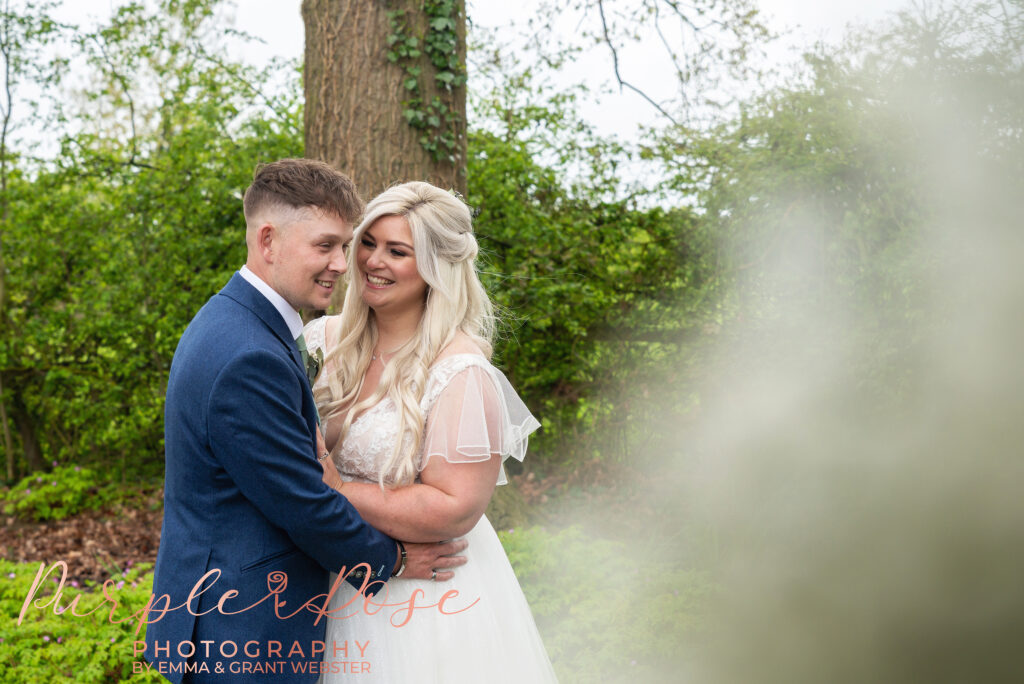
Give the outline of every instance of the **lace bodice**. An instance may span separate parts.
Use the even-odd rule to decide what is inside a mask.
[[[487,460],[494,453],[500,453],[503,461],[510,456],[523,461],[529,435],[540,426],[502,373],[478,354],[456,354],[442,359],[431,368],[420,406],[426,419],[423,442],[418,455],[418,470],[422,471],[432,457],[442,457],[453,463]],[[334,461],[343,479],[376,482],[395,445],[398,434],[398,409],[390,398],[386,397],[356,417],[340,445],[328,443]],[[326,318],[320,318],[307,325],[304,335],[309,352],[325,348]],[[332,369],[327,365],[314,385],[316,391],[328,387],[327,378]],[[324,434],[331,440],[331,416],[323,417]],[[503,466],[499,473],[498,484],[505,484],[507,480]]]

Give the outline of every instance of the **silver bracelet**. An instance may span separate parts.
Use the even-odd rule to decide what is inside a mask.
[[[393,573],[392,578],[399,578],[406,569],[407,558],[407,554],[405,546],[401,540],[395,540],[398,546],[401,558],[401,561],[399,569]]]

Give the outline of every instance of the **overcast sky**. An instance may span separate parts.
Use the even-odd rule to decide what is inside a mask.
[[[797,35],[810,41],[820,37],[837,38],[847,22],[873,21],[908,3],[902,0],[775,0],[759,0],[758,5],[776,31],[788,27],[801,27]],[[239,0],[237,18],[239,28],[260,36],[269,41],[271,49],[279,53],[297,56],[302,53],[303,29],[299,8],[302,0]],[[510,2],[490,0],[468,0],[469,12],[474,21],[487,26],[497,26],[525,16],[524,9],[534,4],[533,0]],[[81,6],[96,5],[101,11],[116,3],[109,0],[77,0]]]
[[[889,13],[908,4],[908,0],[761,0],[759,4],[767,24],[778,33],[790,29],[789,35],[770,51],[770,59],[784,63],[795,61],[798,47],[809,45],[820,39],[837,41],[848,23],[876,22]],[[300,14],[301,0],[236,0],[236,27],[265,40],[266,44],[240,47],[238,56],[257,63],[266,54],[299,58],[303,52],[304,30]],[[631,137],[638,125],[657,121],[657,113],[638,96],[628,91],[620,95],[605,96],[600,106],[591,106],[584,110],[586,117],[602,131]],[[657,89],[673,82],[667,63],[652,50],[661,50],[649,45],[624,49],[620,54],[622,76],[657,97]],[[515,20],[523,20],[537,0],[520,0],[516,3],[491,0],[468,0],[469,13],[476,24],[488,27],[504,26]],[[59,16],[66,21],[88,25],[109,16],[113,8],[123,4],[123,0],[65,0]],[[593,87],[610,83],[613,77],[611,59],[607,53],[594,51],[565,78],[571,81],[588,80]]]

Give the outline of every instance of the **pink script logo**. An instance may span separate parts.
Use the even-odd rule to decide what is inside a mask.
[[[55,616],[70,611],[74,617],[84,617],[96,613],[108,605],[108,621],[112,624],[136,621],[135,636],[139,635],[144,625],[157,622],[168,613],[184,608],[197,617],[215,611],[223,615],[233,615],[243,613],[267,601],[273,601],[275,615],[280,619],[289,619],[304,611],[316,614],[315,625],[324,617],[336,620],[346,619],[355,615],[361,610],[367,615],[374,615],[387,608],[395,608],[389,619],[394,627],[403,627],[408,623],[415,611],[436,608],[443,615],[453,615],[466,611],[480,601],[479,596],[467,606],[453,610],[446,609],[448,602],[459,597],[458,590],[448,590],[436,603],[416,604],[426,595],[422,589],[415,589],[409,599],[388,603],[388,586],[380,580],[369,582],[370,568],[365,562],[350,569],[342,568],[328,593],[313,596],[293,612],[281,614],[284,603],[278,596],[287,588],[288,575],[281,571],[270,572],[267,576],[268,593],[248,606],[237,610],[228,610],[224,604],[240,595],[236,589],[229,589],[223,592],[214,607],[202,612],[192,603],[215,585],[221,574],[220,568],[211,569],[198,580],[183,603],[172,607],[170,595],[151,595],[145,606],[125,617],[114,619],[120,603],[111,593],[115,580],[107,579],[102,586],[103,601],[87,612],[78,612],[79,595],[74,596],[67,605],[60,605],[69,566],[63,561],[57,561],[48,568],[41,562],[33,583],[24,601],[17,623],[19,626],[30,606],[43,610],[50,606]],[[329,608],[331,599],[343,581],[360,568],[365,574],[362,585],[349,601],[333,609]],[[59,567],[61,575],[53,596],[35,598],[43,584]],[[366,589],[379,585],[377,595],[365,595]],[[354,608],[353,612],[338,615]],[[363,605],[358,605],[361,596]]]

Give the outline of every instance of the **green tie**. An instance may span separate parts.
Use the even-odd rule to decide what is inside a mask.
[[[296,342],[303,364],[303,366],[306,371],[308,377],[310,376],[311,362],[304,336],[301,332],[300,335],[296,338]],[[315,378],[309,378],[311,386]]]
[[[316,356],[310,356],[308,352],[304,335],[300,333],[300,335],[296,338],[296,342],[310,386],[314,384],[322,365],[323,353],[321,349],[317,349]],[[319,413],[317,416],[317,424],[320,424]]]

